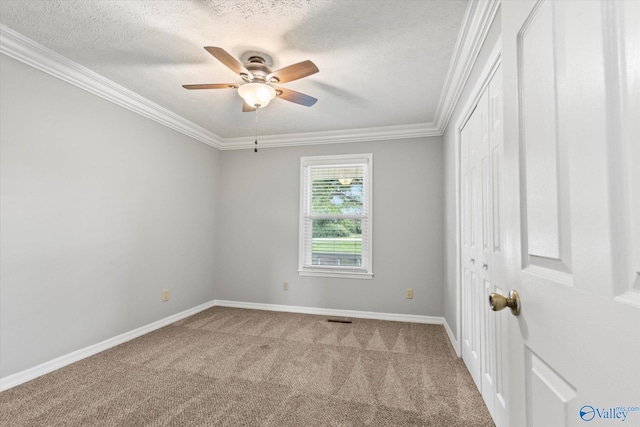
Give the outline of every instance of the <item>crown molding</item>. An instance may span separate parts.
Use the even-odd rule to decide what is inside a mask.
[[[403,139],[438,136],[443,135],[499,7],[501,0],[480,0],[470,2],[465,14],[452,59],[441,94],[434,122],[394,126],[262,136],[258,141],[260,148],[265,148]],[[73,61],[33,41],[4,25],[0,25],[0,53],[4,54],[159,123],[220,150],[246,149],[254,146],[254,142],[249,138],[223,138],[168,110]]]
[[[4,54],[80,88],[186,135],[204,143],[219,149],[222,145],[222,139],[213,133],[160,106],[128,89],[53,51],[3,25],[0,25],[0,53]]]
[[[424,124],[400,125],[382,127],[313,132],[258,136],[258,142],[259,148],[270,148],[296,146],[331,144],[357,142],[368,142],[382,140],[392,140],[436,136],[443,135],[430,123]],[[224,150],[254,148],[254,137],[241,137],[239,138],[226,138],[220,149]]]
[[[435,117],[434,123],[441,135],[444,133],[473,68],[491,26],[500,6],[500,0],[471,0],[465,13],[450,65],[441,94]]]

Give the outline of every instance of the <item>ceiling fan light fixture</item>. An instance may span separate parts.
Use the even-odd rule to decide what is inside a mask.
[[[238,92],[239,94],[249,106],[257,108],[262,108],[268,105],[271,100],[276,96],[276,90],[272,87],[264,83],[252,82],[254,83],[247,83],[239,87]]]

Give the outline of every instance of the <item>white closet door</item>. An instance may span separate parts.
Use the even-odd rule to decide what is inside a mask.
[[[506,352],[502,337],[506,330],[505,321],[492,315],[488,303],[488,296],[494,292],[501,292],[505,289],[506,273],[501,230],[502,172],[503,125],[502,120],[502,75],[499,67],[482,94],[469,119],[461,131],[461,154],[462,288],[462,317],[463,321],[462,336],[463,358],[498,427],[506,426],[505,378],[504,373]]]

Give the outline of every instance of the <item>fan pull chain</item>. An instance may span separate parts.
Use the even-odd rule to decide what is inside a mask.
[[[258,135],[258,112],[259,108],[256,108],[255,123],[255,140],[254,144],[255,144],[254,152],[257,153],[258,151],[257,144],[258,146],[258,139],[257,141]]]

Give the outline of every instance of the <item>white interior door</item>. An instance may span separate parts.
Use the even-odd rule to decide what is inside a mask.
[[[461,132],[461,174],[462,282],[462,356],[484,400],[498,427],[506,426],[507,412],[504,390],[505,376],[503,371],[506,367],[505,359],[506,349],[503,345],[503,336],[506,330],[505,320],[491,314],[487,300],[490,293],[501,292],[505,289],[506,275],[501,228],[502,166],[503,133],[502,112],[503,108],[501,70],[498,65],[488,83],[483,89],[476,105]]]
[[[493,314],[509,320],[510,426],[586,426],[640,425],[640,127],[640,1],[532,1],[502,2],[504,97],[504,153],[506,185],[505,237],[509,286],[519,291],[523,310],[517,318],[506,310]]]
[[[482,292],[479,268],[481,261],[481,235],[480,224],[482,223],[481,196],[482,185],[478,162],[480,123],[479,113],[477,107],[461,131],[461,234],[462,238],[461,255],[462,277],[462,357],[477,387],[481,390],[481,337],[480,330],[482,309],[481,308]]]
[[[482,268],[483,274],[483,293],[480,303],[482,312],[481,390],[483,398],[492,416],[497,427],[508,427],[508,405],[506,395],[507,348],[504,344],[507,338],[506,333],[507,329],[506,318],[496,316],[491,312],[488,302],[488,296],[492,293],[502,294],[508,289],[507,285],[506,262],[503,250],[504,244],[502,207],[503,203],[503,97],[502,68],[498,67],[486,88],[486,105],[487,141],[484,148],[486,155],[482,163],[485,187],[483,199],[484,203],[483,214],[485,225]]]

